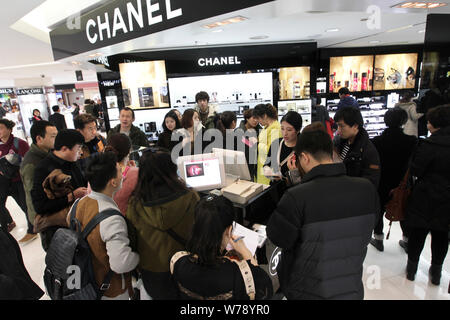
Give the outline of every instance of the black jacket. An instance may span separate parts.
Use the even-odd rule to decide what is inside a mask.
[[[281,288],[287,299],[364,299],[364,289],[362,281],[363,264],[379,207],[378,195],[374,186],[365,179],[346,176],[344,164],[319,165],[306,174],[300,184],[287,190],[268,222],[267,231],[268,238],[277,246],[283,249],[277,270]]]
[[[0,226],[0,251],[1,255],[0,262],[0,300],[38,300],[45,294],[31,278],[24,264],[20,248],[16,240]]]
[[[137,127],[133,125],[132,124],[130,131],[129,137],[131,141],[133,146],[139,146],[148,147],[149,143],[145,133]],[[120,133],[120,129],[121,125],[120,124],[115,127],[111,129],[110,130],[107,136],[108,139],[112,134],[116,133]]]
[[[59,131],[64,130],[62,129],[67,129],[67,124],[66,126],[65,118],[62,114],[58,113],[55,113],[49,116],[49,122],[53,124],[57,129]]]
[[[408,167],[410,158],[417,144],[417,139],[416,137],[404,134],[402,128],[388,128],[379,136],[372,139],[372,141],[379,154],[381,165],[381,172],[380,181],[378,189],[381,203],[383,206],[389,201],[389,192],[398,186],[401,180],[404,176]]]
[[[369,139],[368,133],[365,129],[361,128],[358,133],[346,156],[343,160],[347,170],[347,175],[353,177],[361,177],[369,179],[378,189],[380,177],[380,161],[378,153],[372,142]],[[340,155],[343,148],[347,141],[346,139],[341,139],[340,136],[336,136],[334,140],[334,145],[337,150],[337,153]]]
[[[49,174],[55,169],[61,169],[62,172],[72,177],[71,182],[74,190],[80,187],[87,187],[87,182],[84,177],[79,166],[76,162],[69,162],[55,156],[52,152],[36,166],[34,174],[33,185],[31,192],[31,194],[36,214],[45,215],[55,213],[69,206],[70,204],[67,197],[50,200],[43,189],[42,184]]]
[[[420,142],[414,157],[411,167],[411,174],[419,179],[414,186],[409,200],[406,219],[409,226],[415,228],[423,228],[435,230],[448,231],[450,220],[450,126],[439,130],[427,139]]]

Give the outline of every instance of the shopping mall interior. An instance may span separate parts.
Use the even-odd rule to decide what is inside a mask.
[[[280,0],[201,1],[197,0],[84,0],[72,1],[50,0],[9,1],[0,20],[2,46],[0,64],[0,101],[5,111],[3,118],[14,122],[13,135],[32,144],[31,129],[35,121],[37,109],[40,118],[47,121],[54,112],[53,106],[60,106],[68,129],[74,129],[75,112],[88,112],[86,106],[96,105],[97,133],[106,139],[109,131],[121,125],[121,109],[131,108],[135,116],[133,124],[144,133],[149,146],[156,145],[165,128],[166,114],[173,109],[182,113],[197,106],[197,92],[206,91],[217,113],[233,112],[237,126],[245,119],[245,111],[262,104],[271,104],[278,110],[278,122],[289,112],[294,111],[302,116],[303,128],[314,122],[316,105],[323,105],[331,120],[339,110],[341,88],[347,88],[359,107],[367,133],[370,139],[380,136],[387,128],[384,117],[387,111],[397,108],[406,93],[411,93],[420,114],[420,103],[428,92],[440,90],[440,83],[450,80],[450,1],[354,0]],[[450,300],[450,258],[444,258],[439,286],[431,283],[429,273],[432,257],[432,235],[428,234],[420,258],[414,281],[408,280],[406,274],[408,254],[398,241],[405,240],[399,221],[391,222],[384,216],[384,251],[368,243],[363,268],[364,300]],[[43,277],[46,266],[46,255],[38,235],[29,241],[19,242],[24,264],[31,278],[44,291],[41,300],[51,300]],[[6,207],[16,225],[9,233],[18,241],[29,233],[27,218],[12,196],[7,196]],[[424,140],[430,137],[424,116],[415,135]],[[247,202],[235,206],[244,225]],[[226,187],[223,182],[208,189]]]

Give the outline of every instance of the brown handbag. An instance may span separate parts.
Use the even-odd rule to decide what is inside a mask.
[[[49,199],[53,199],[65,197],[65,196],[73,191],[73,188],[70,183],[71,176],[65,174],[59,169],[55,169],[49,174],[42,184],[42,186],[48,198]],[[69,227],[66,220],[70,207],[70,206],[55,213],[48,215],[41,215],[37,214],[34,221],[34,232],[38,233],[43,231],[49,227],[55,226],[64,227]]]
[[[411,186],[408,182],[410,174],[410,169],[408,169],[405,175],[401,181],[398,187],[390,191],[391,198],[385,206],[385,217],[390,221],[389,226],[389,230],[386,239],[389,239],[391,227],[393,221],[404,221],[405,217],[406,210],[408,199],[411,193]]]

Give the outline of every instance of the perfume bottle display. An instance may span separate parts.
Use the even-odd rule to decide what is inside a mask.
[[[348,88],[351,92],[366,91],[372,91],[371,81],[374,57],[373,55],[368,55],[366,56],[356,56],[334,57],[330,57],[330,81],[329,92],[337,93],[340,88],[344,87]]]

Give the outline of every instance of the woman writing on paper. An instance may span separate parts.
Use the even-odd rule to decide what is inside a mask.
[[[178,288],[181,299],[210,300],[228,300],[271,299],[273,291],[271,280],[264,270],[259,267],[256,260],[244,244],[243,239],[239,240],[237,236],[233,235],[232,228],[234,216],[234,209],[232,203],[227,198],[210,195],[199,202],[195,210],[195,219],[191,236],[187,244],[187,252],[178,252],[171,259],[171,272]],[[229,249],[233,249],[241,257],[240,261],[227,257],[225,251]],[[247,272],[246,281],[242,276]]]

